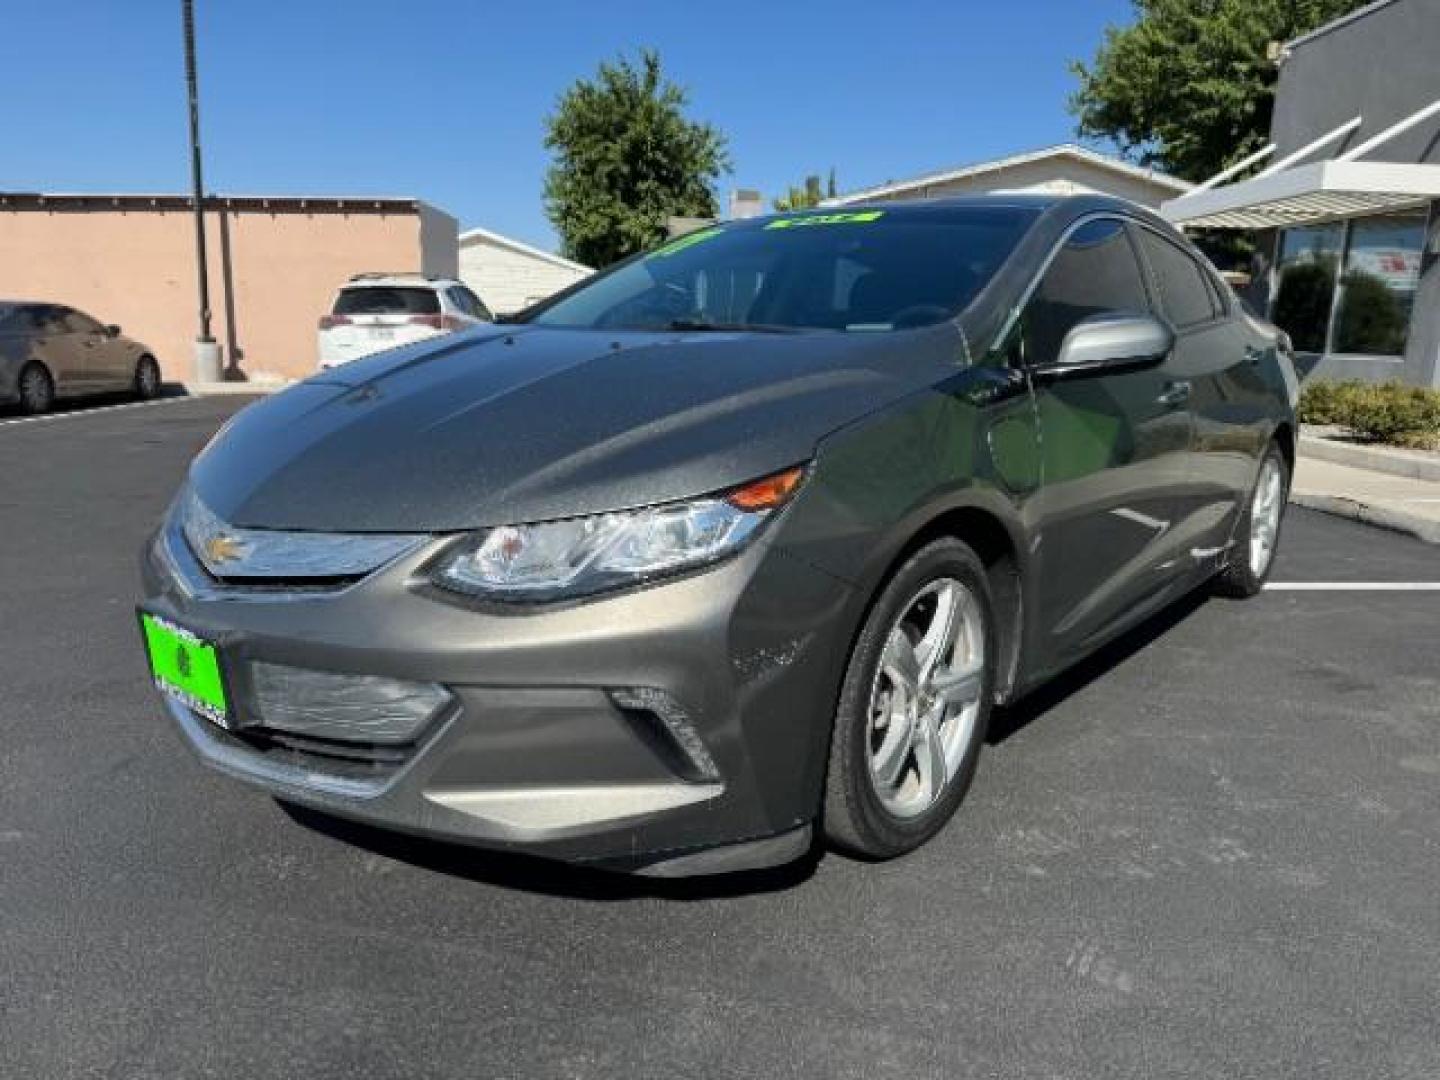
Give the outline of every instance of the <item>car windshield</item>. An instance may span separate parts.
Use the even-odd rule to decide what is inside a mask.
[[[676,239],[645,255],[624,263],[522,320],[546,326],[597,329],[715,329],[885,331],[932,324],[955,316],[981,290],[1038,214],[1031,208],[997,204],[983,207],[910,207],[803,213],[704,229]]]
[[[440,312],[440,302],[434,289],[419,287],[366,286],[345,288],[338,294],[333,313],[342,315],[403,313],[410,314],[432,314]]]

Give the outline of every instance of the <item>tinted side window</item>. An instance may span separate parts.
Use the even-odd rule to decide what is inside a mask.
[[[53,334],[66,333],[69,329],[65,321],[66,309],[55,305],[37,305],[31,309],[34,328],[42,333]]]
[[[467,287],[462,287],[460,291],[465,295],[471,306],[471,312],[477,318],[488,321],[493,319],[492,313],[474,292]]]
[[[70,332],[81,333],[104,333],[104,327],[84,313],[68,308],[65,313],[65,326]]]
[[[1150,305],[1136,255],[1123,224],[1115,219],[1096,219],[1079,227],[1057,252],[1027,304],[1021,320],[1023,356],[1026,363],[1046,363],[1055,360],[1064,337],[1073,326],[1088,316],[1108,312],[1149,313]]]
[[[44,310],[42,306],[36,305],[17,305],[9,309],[9,315],[0,327],[10,332],[19,333],[34,333],[39,331],[45,323]]]
[[[449,289],[448,294],[451,300],[459,310],[474,318],[488,320],[492,317],[478,297],[468,287],[457,286]]]
[[[1177,246],[1147,230],[1141,230],[1141,241],[1158,283],[1163,311],[1178,330],[1207,321],[1219,314],[1217,303],[1205,272],[1193,258]]]

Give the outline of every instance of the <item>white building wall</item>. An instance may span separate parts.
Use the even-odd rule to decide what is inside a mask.
[[[421,202],[418,206],[420,219],[421,272],[436,276],[457,277],[458,221],[454,216]]]
[[[482,236],[474,236],[462,240],[459,253],[459,276],[495,314],[513,313],[558,291],[589,275],[590,271],[550,261],[509,247]]]
[[[965,194],[1021,192],[1064,194],[1100,193],[1121,197],[1152,208],[1178,194],[1175,187],[1128,175],[1073,158],[1055,157],[1009,166],[978,174],[932,184],[885,197],[892,200],[930,198]]]

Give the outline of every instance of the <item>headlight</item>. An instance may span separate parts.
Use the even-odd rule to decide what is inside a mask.
[[[803,476],[803,468],[794,467],[723,493],[686,502],[545,523],[495,527],[468,540],[450,552],[434,570],[435,584],[458,592],[504,600],[539,601],[590,594],[713,562],[739,550],[761,525],[793,496]]]

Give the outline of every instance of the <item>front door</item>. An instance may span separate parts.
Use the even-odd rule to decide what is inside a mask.
[[[66,315],[66,324],[79,348],[88,373],[87,382],[93,391],[112,391],[128,388],[134,380],[134,365],[126,339],[111,335],[106,327],[82,312],[69,308]]]
[[[1039,579],[1031,599],[1030,648],[1041,669],[1062,666],[1090,649],[1101,636],[1143,610],[1187,569],[1175,531],[1187,484],[1192,430],[1186,387],[1173,370],[1173,355],[1156,368],[1032,380],[1041,442],[1041,488],[1032,505],[1032,521],[1039,538]],[[1153,306],[1127,225],[1114,217],[1090,218],[1070,233],[1041,277],[1015,325],[1012,347],[1026,368],[1056,361],[1065,334],[1085,317],[1105,312],[1152,313]]]
[[[1231,534],[1239,507],[1249,494],[1256,477],[1258,459],[1269,436],[1268,421],[1276,390],[1263,379],[1264,361],[1275,346],[1230,308],[1234,302],[1191,252],[1149,228],[1139,228],[1137,236],[1165,315],[1177,333],[1175,364],[1193,386],[1191,408],[1196,423],[1191,497],[1184,509],[1187,532],[1197,553],[1211,555],[1207,565],[1214,568]]]

